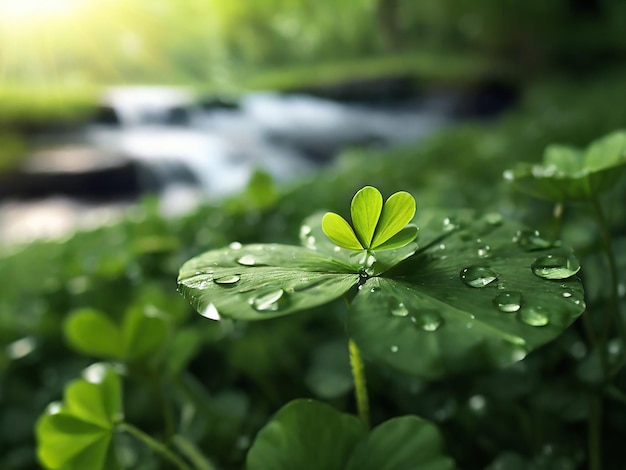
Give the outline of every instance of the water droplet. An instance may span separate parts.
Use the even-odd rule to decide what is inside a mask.
[[[310,235],[312,231],[312,229],[311,227],[307,225],[303,225],[300,229],[300,237],[303,238],[304,238]]]
[[[397,345],[392,345],[390,348],[391,352],[394,353],[398,352],[399,349]]]
[[[17,360],[25,357],[32,353],[36,349],[37,343],[36,338],[29,336],[15,341],[7,345],[5,351],[8,358],[15,360]]]
[[[494,226],[498,226],[502,224],[503,220],[503,218],[501,214],[497,213],[489,213],[484,215],[483,219],[489,224]]]
[[[285,298],[285,292],[282,288],[268,293],[254,298],[249,301],[250,305],[256,310],[260,312],[272,312],[277,311],[281,308],[281,303]]]
[[[391,309],[391,313],[393,316],[402,317],[406,317],[409,313],[409,309],[404,305],[403,301],[398,303],[394,304]]]
[[[311,249],[316,248],[316,238],[313,236],[307,236],[305,241],[305,245],[306,247]]]
[[[411,320],[418,329],[428,332],[434,332],[438,330],[442,325],[444,321],[441,315],[437,310],[431,309],[421,309],[415,314],[411,316]]]
[[[457,229],[459,226],[454,220],[453,218],[448,218],[448,217],[443,220],[443,229],[446,233],[447,232]]]
[[[519,230],[513,239],[520,247],[526,251],[530,251],[541,250],[549,248],[553,246],[552,242],[542,238],[537,230]]]
[[[341,250],[342,249],[338,246],[335,246],[333,249],[334,252],[340,252]]]
[[[370,289],[371,294],[372,293],[378,292],[380,291],[380,287],[375,286]]]
[[[218,321],[221,320],[221,316],[218,311],[216,307],[213,303],[209,303],[202,313],[200,313],[202,316],[209,319]]]
[[[237,263],[244,266],[253,266],[256,264],[256,260],[254,256],[250,254],[246,254],[237,259]]]
[[[563,279],[571,277],[580,270],[580,265],[575,258],[557,255],[548,255],[537,259],[531,266],[531,268],[534,274],[545,279]]]
[[[570,292],[563,292],[562,295],[564,298],[568,298],[572,297],[573,294]]]
[[[516,291],[502,291],[494,298],[494,302],[499,310],[506,313],[511,313],[520,310],[521,306],[522,294]]]
[[[473,396],[469,398],[468,403],[469,408],[474,412],[478,413],[482,413],[484,410],[486,406],[486,398],[482,395],[473,395]]]
[[[470,287],[479,288],[486,286],[497,279],[497,274],[487,267],[477,266],[472,266],[463,269],[460,273],[460,277],[463,283]]]
[[[503,172],[503,176],[505,180],[509,181],[513,181],[515,178],[514,174],[512,170],[506,170]]]
[[[222,286],[231,286],[237,283],[241,279],[240,275],[235,274],[233,275],[228,275],[217,278],[214,279],[214,283],[215,283]]]
[[[518,315],[519,320],[528,325],[538,327],[547,325],[549,323],[549,319],[547,315],[541,307],[528,307],[521,310]]]
[[[438,250],[445,250],[446,246],[445,244],[441,243],[438,248],[440,249]]]
[[[490,251],[491,249],[489,245],[485,245],[483,246],[478,248],[477,253],[479,258],[486,258],[490,256]]]
[[[229,249],[230,248],[234,250],[238,250],[242,248],[242,244],[239,242],[233,242],[229,245]]]

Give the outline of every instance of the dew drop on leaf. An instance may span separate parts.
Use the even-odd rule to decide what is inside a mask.
[[[231,286],[235,284],[240,281],[240,276],[235,274],[236,275],[230,275],[224,276],[217,278],[214,279],[214,283],[219,285],[222,286]]]
[[[580,265],[577,260],[571,257],[556,255],[549,255],[538,258],[531,266],[531,268],[534,274],[545,279],[565,279],[570,277],[577,273],[580,269]]]
[[[254,266],[256,263],[255,257],[253,255],[247,254],[246,254],[237,259],[237,263],[244,266]]]
[[[572,293],[570,292],[563,292],[562,295],[564,298],[568,298],[572,297]]]
[[[490,251],[491,249],[489,245],[486,245],[479,247],[477,251],[478,257],[482,258],[486,258],[490,256]]]
[[[497,213],[489,213],[484,215],[483,219],[489,224],[493,226],[498,226],[502,224],[503,222],[503,218],[501,214]]]
[[[465,285],[475,288],[480,288],[488,285],[497,279],[497,274],[487,267],[477,266],[463,268],[460,273],[460,278]]]
[[[417,328],[423,331],[430,332],[435,332],[441,327],[443,323],[443,319],[441,315],[437,310],[431,309],[424,309],[411,316],[411,320]]]
[[[400,302],[399,303],[395,303],[391,308],[391,314],[394,316],[400,317],[404,317],[408,316],[409,312],[408,308],[406,307],[404,303]]]
[[[397,345],[392,345],[390,348],[391,352],[394,353],[398,352],[399,349]]]
[[[213,303],[209,303],[205,309],[200,313],[203,317],[213,320],[217,321],[221,320],[221,316],[218,311],[216,307]]]
[[[277,290],[273,291],[251,299],[249,303],[256,310],[260,312],[274,312],[279,310],[281,306],[281,301],[285,299],[285,292],[282,288]]]
[[[517,291],[502,291],[494,298],[494,302],[498,309],[502,312],[507,313],[511,313],[516,312],[521,309],[522,294]]]
[[[552,247],[553,243],[541,237],[539,232],[536,230],[521,230],[516,233],[513,239],[523,250],[528,251],[543,250]]]
[[[518,314],[518,317],[520,321],[530,326],[534,326],[538,327],[547,325],[549,323],[549,319],[547,315],[541,307],[530,307],[522,309]]]
[[[233,242],[229,245],[229,249],[230,248],[234,250],[238,250],[242,248],[242,244],[239,242]]]

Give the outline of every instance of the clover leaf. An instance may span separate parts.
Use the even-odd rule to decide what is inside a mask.
[[[286,404],[258,434],[247,456],[247,469],[252,470],[397,470],[416,468],[448,470],[455,468],[453,461],[442,453],[442,440],[436,426],[414,416],[402,416],[385,422],[368,432],[363,424],[354,416],[339,412],[330,406],[317,401],[300,399]]]
[[[65,336],[70,346],[82,354],[111,359],[131,361],[146,357],[156,352],[162,347],[168,332],[168,325],[165,318],[157,312],[149,309],[131,309],[126,312],[121,326],[116,325],[105,313],[95,310],[86,308],[75,311],[65,320],[64,327]]]
[[[416,226],[407,225],[415,215],[416,206],[414,198],[409,193],[401,191],[390,196],[384,204],[381,193],[375,187],[367,186],[357,192],[352,200],[351,207],[351,215],[353,227],[342,217],[336,213],[328,212],[322,220],[322,227],[324,232],[337,246],[353,250],[381,251],[398,248],[406,245],[416,238],[418,230]]]
[[[94,364],[84,371],[84,377],[69,384],[65,390],[64,403],[52,403],[36,424],[36,432],[38,443],[38,455],[41,462],[46,468],[55,469],[65,468],[104,469],[113,469],[118,468],[112,447],[112,441],[116,425],[122,418],[121,384],[118,376],[107,364]]]
[[[570,325],[585,308],[581,282],[576,276],[580,266],[570,249],[550,240],[516,222],[504,220],[499,214],[488,214],[482,217],[463,211],[442,217],[425,214],[420,248],[413,242],[401,248],[355,257],[352,248],[338,246],[326,239],[319,215],[308,218],[300,233],[305,248],[274,244],[243,245],[236,243],[227,248],[210,251],[190,260],[181,267],[178,282],[180,291],[200,313],[209,318],[218,319],[224,317],[243,320],[257,320],[290,314],[324,304],[343,296],[352,299],[347,321],[348,333],[366,357],[418,376],[433,377],[509,364],[522,359],[527,353],[554,338]],[[356,200],[374,195],[370,190]]]
[[[626,131],[618,131],[593,142],[586,150],[557,145],[548,146],[544,153],[542,164],[532,164],[524,163],[517,165],[514,169],[505,171],[504,177],[511,182],[520,190],[539,198],[559,202],[568,200],[585,201],[594,199],[602,192],[611,188],[626,171]]]

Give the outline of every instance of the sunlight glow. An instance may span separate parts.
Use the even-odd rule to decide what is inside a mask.
[[[45,17],[61,15],[72,13],[81,7],[85,0],[0,0],[0,17],[6,20],[10,20],[27,19],[35,17]]]

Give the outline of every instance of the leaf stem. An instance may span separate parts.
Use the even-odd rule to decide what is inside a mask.
[[[561,232],[564,210],[564,205],[562,201],[560,201],[555,203],[553,210],[554,222],[554,239],[561,239]]]
[[[611,323],[614,317],[617,325],[622,342],[626,343],[626,328],[620,313],[618,297],[618,281],[617,268],[612,243],[610,229],[599,199],[596,196],[593,200],[594,213],[601,232],[604,250],[608,261],[610,280],[610,296],[609,313],[606,317],[603,332],[601,338],[602,345],[605,345],[609,335]]]
[[[179,470],[191,470],[189,466],[178,456],[169,449],[162,443],[156,440],[136,427],[126,422],[122,422],[117,425],[119,430],[126,432],[134,437],[150,448],[156,453],[176,466]]]
[[[173,444],[177,447],[181,454],[184,454],[190,462],[192,462],[197,470],[216,470],[216,468],[213,464],[197,447],[194,443],[181,435],[176,434],[172,439]]]
[[[358,415],[365,426],[369,429],[370,427],[370,422],[369,401],[364,370],[364,366],[359,348],[353,340],[349,338],[349,350],[350,362],[355,388],[355,396],[357,405]]]
[[[588,438],[589,460],[589,470],[602,470],[601,439],[602,407],[602,398],[598,393],[594,393],[590,399],[589,431]]]

